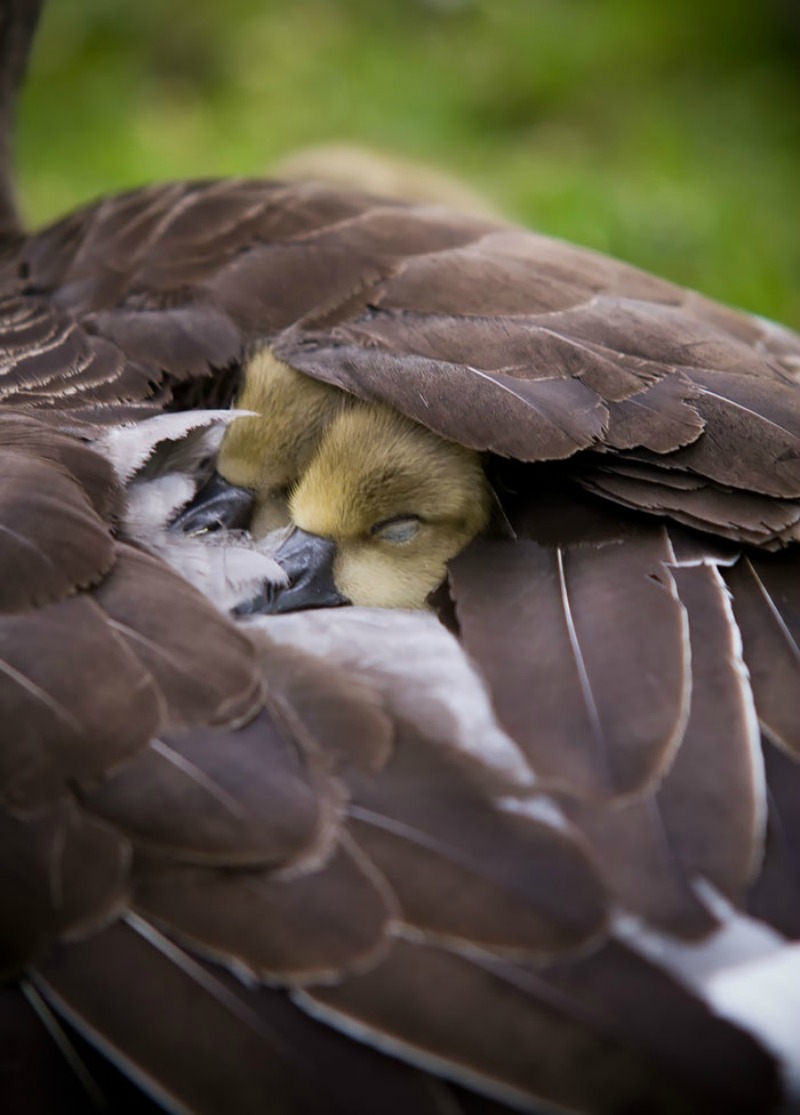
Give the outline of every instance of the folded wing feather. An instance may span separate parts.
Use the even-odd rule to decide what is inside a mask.
[[[791,936],[799,936],[796,553],[794,544],[775,557],[737,548],[789,540],[797,518],[798,387],[788,378],[798,346],[774,328],[597,255],[478,220],[317,188],[230,181],[149,188],[92,206],[20,244],[0,306],[0,452],[3,456],[0,623],[2,967],[27,976],[66,1030],[81,1034],[161,1105],[189,1111],[366,1112],[396,1107],[422,1112],[562,1109],[576,1112],[774,1110],[781,1096],[780,1068],[754,1023],[750,1034],[713,1014],[695,993],[612,939],[606,911],[634,913],[660,939],[702,940],[726,916],[707,900],[708,886]],[[157,481],[173,450],[146,432],[127,443],[113,431],[167,409],[230,401],[247,347],[266,341],[293,367],[399,408],[443,434],[530,463],[499,471],[498,496],[514,537],[477,543],[452,566],[457,637],[429,641],[430,616],[341,617],[235,624],[129,532],[120,487]],[[189,428],[169,427],[177,454]],[[32,998],[13,999],[18,1018]]]

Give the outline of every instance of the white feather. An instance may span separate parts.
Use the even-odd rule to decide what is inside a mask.
[[[197,410],[178,413],[161,414],[134,424],[114,427],[103,433],[96,443],[97,448],[109,460],[122,483],[129,481],[151,457],[160,444],[167,441],[182,441],[191,431],[218,426],[220,440],[225,427],[233,421],[250,413],[238,410]]]
[[[278,616],[262,616],[248,621],[248,631],[264,630],[273,642],[286,644],[336,662],[376,685],[396,716],[416,726],[430,738],[433,731],[441,745],[456,746],[498,772],[523,791],[533,786],[536,778],[521,750],[497,723],[485,685],[455,638],[428,612],[349,607],[340,609],[300,612]]]
[[[721,923],[718,929],[700,942],[688,943],[655,931],[633,916],[620,913],[613,921],[614,934],[629,947],[669,973],[685,986],[705,1000],[714,1012],[747,1030],[778,1058],[787,1087],[794,1098],[800,1099],[800,945],[791,943],[768,926],[736,911],[713,887],[700,880],[696,885],[697,894]]]
[[[119,476],[126,481],[126,503],[121,532],[165,560],[225,613],[255,597],[266,583],[285,585],[287,576],[272,556],[281,538],[272,535],[256,543],[248,534],[237,531],[221,531],[191,537],[169,527],[179,510],[194,497],[208,456],[216,452],[227,425],[248,411],[198,411],[179,414],[164,414],[129,427],[117,427],[104,435],[105,447]]]
[[[135,482],[128,485],[124,520],[127,532],[140,541],[146,542],[149,535],[163,531],[181,507],[192,499],[196,490],[196,483],[192,477],[181,473],[174,473],[158,477],[148,482]]]
[[[520,797],[507,796],[498,800],[499,807],[508,812],[528,817],[564,831],[575,832],[574,828],[567,819],[560,805],[554,798],[542,794],[538,794],[534,796]]]

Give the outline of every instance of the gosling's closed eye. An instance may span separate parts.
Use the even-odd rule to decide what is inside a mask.
[[[410,542],[418,533],[421,521],[419,517],[414,515],[396,517],[374,524],[370,531],[371,535],[393,543],[403,543]]]

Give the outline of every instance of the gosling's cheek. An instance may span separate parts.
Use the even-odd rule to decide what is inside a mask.
[[[440,554],[432,554],[423,547],[408,545],[373,544],[341,547],[334,568],[334,578],[338,590],[354,603],[370,608],[427,608],[427,596],[445,579],[445,558]]]
[[[334,566],[334,580],[337,588],[356,605],[391,608],[420,608],[425,606],[426,598],[430,590],[430,570],[422,570],[412,562],[400,560],[398,556],[381,553],[375,548],[364,547],[357,550],[340,552]]]

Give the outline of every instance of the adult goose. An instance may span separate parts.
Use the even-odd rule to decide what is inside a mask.
[[[490,221],[318,187],[250,181],[176,183],[104,199],[33,235],[18,227],[8,156],[9,125],[38,5],[12,0],[0,25],[3,143],[0,263],[0,878],[0,1087],[3,1111],[166,1111],[360,1115],[397,1113],[781,1111],[798,1102],[800,981],[800,405],[798,336],[601,256]],[[369,596],[385,574],[336,580],[344,544],[360,532],[398,556],[467,477],[468,498],[412,600]],[[276,607],[304,578],[302,553],[283,563],[271,516],[276,504],[289,525],[333,546],[332,587],[356,607]],[[427,490],[433,466],[385,513],[358,502],[368,481],[387,496],[378,462],[413,466],[429,452],[456,471]],[[273,420],[283,383],[288,399],[325,394],[318,425]],[[318,517],[354,475],[360,526]],[[338,440],[342,414],[364,424]]]

